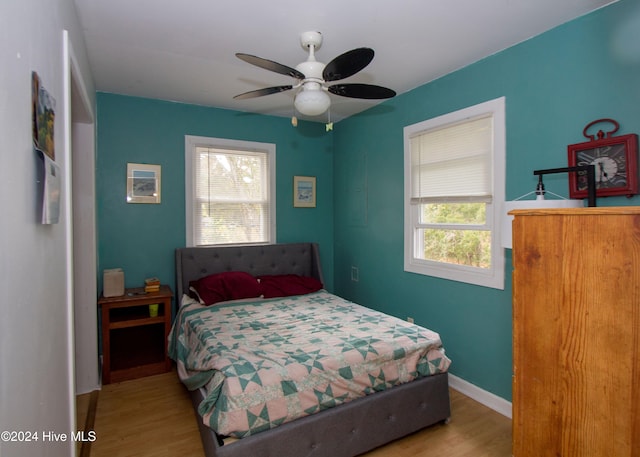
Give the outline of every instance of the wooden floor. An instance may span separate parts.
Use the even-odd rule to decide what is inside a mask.
[[[172,457],[176,456],[197,457],[204,456],[197,427],[188,394],[174,372],[130,381],[107,385],[99,392],[94,427],[97,439],[90,445],[90,454],[86,448],[81,457],[147,457]],[[511,457],[511,420],[453,390],[451,390],[452,416],[450,423],[431,427],[366,454],[367,457],[431,457],[436,456],[459,457]],[[78,398],[78,423],[83,425],[89,400]]]

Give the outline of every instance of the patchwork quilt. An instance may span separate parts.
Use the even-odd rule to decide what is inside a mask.
[[[176,361],[181,381],[191,390],[205,387],[207,394],[199,409],[205,423],[220,435],[242,438],[296,419],[417,378],[447,371],[450,361],[446,356],[439,335],[435,332],[353,303],[322,290],[308,295],[234,303],[205,307],[197,303],[187,304],[180,309],[169,339],[169,354]]]

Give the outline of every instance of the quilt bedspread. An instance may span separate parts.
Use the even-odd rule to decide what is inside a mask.
[[[432,331],[358,305],[324,291],[307,295],[207,307],[195,303],[183,306],[177,316],[169,341],[170,356],[176,361],[179,376],[190,391],[204,386],[208,394],[198,409],[206,424],[222,436],[245,437],[290,421],[417,378],[446,371],[450,363],[444,352],[439,335]]]

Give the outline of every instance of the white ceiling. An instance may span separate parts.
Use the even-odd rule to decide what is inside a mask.
[[[292,84],[294,79],[250,65],[236,58],[235,52],[248,53],[294,67],[308,56],[299,43],[300,32],[316,30],[322,32],[324,41],[315,58],[324,63],[357,46],[375,49],[375,57],[371,64],[359,73],[342,81],[375,84],[391,88],[401,94],[616,0],[399,0],[393,3],[387,0],[324,0],[320,2],[293,0],[74,0],[83,29],[96,88],[101,91],[287,117],[292,116],[294,90],[247,100],[233,100],[234,95],[265,87]],[[337,121],[368,108],[379,102],[351,99],[332,95],[331,118]],[[327,121],[325,116],[311,120]]]

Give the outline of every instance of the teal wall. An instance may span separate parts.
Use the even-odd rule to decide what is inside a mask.
[[[163,283],[174,285],[174,249],[185,245],[185,135],[217,137],[276,144],[276,196],[277,242],[311,241],[319,243],[327,288],[333,289],[333,156],[332,135],[325,132],[324,124],[301,122],[297,128],[292,127],[289,119],[243,113],[206,107],[103,93],[98,93],[97,199],[99,273],[108,268],[123,267],[127,287],[141,286],[146,277],[158,276]],[[161,204],[126,204],[126,171],[128,162],[162,165]],[[317,208],[293,208],[293,179],[294,175],[309,175],[317,177]]]
[[[535,189],[534,169],[567,166],[566,145],[583,141],[582,128],[594,119],[610,117],[620,121],[620,134],[640,133],[640,6],[636,0],[622,0],[616,4],[587,15],[336,124],[333,133],[325,133],[323,124],[303,123],[295,130],[287,119],[101,93],[98,97],[98,159],[97,168],[99,269],[123,267],[128,286],[139,285],[146,276],[155,275],[173,284],[173,248],[184,245],[184,134],[277,143],[277,210],[279,242],[315,240],[319,243],[328,286],[338,294],[399,317],[413,316],[416,322],[440,332],[453,363],[452,373],[505,399],[511,400],[511,250],[506,250],[506,287],[501,291],[403,272],[403,126],[502,96],[506,96],[507,139],[507,199],[513,199]],[[126,162],[162,164],[162,205],[125,204]],[[297,210],[291,206],[293,175],[318,176],[318,208]],[[548,190],[567,196],[567,177],[552,174],[544,179]],[[640,197],[599,199],[598,205],[639,205]],[[351,265],[359,267],[359,282],[351,282]]]
[[[511,399],[511,250],[506,250],[506,288],[502,291],[403,272],[403,127],[430,118],[502,96],[506,97],[507,165],[506,198],[514,199],[535,189],[536,180],[532,170],[567,166],[566,145],[586,141],[582,136],[583,126],[596,119],[610,117],[621,123],[619,134],[640,133],[640,3],[626,0],[578,19],[395,98],[363,114],[340,122],[335,131],[334,148],[339,159],[334,162],[335,200],[335,285],[338,294],[402,318],[413,316],[416,322],[440,332],[452,361],[452,373],[505,399]],[[546,189],[568,196],[567,175],[548,175],[545,179]],[[614,197],[597,200],[599,206],[640,204],[640,197]],[[351,265],[359,267],[359,282],[350,281]],[[365,186],[367,190],[365,199],[359,189]]]

